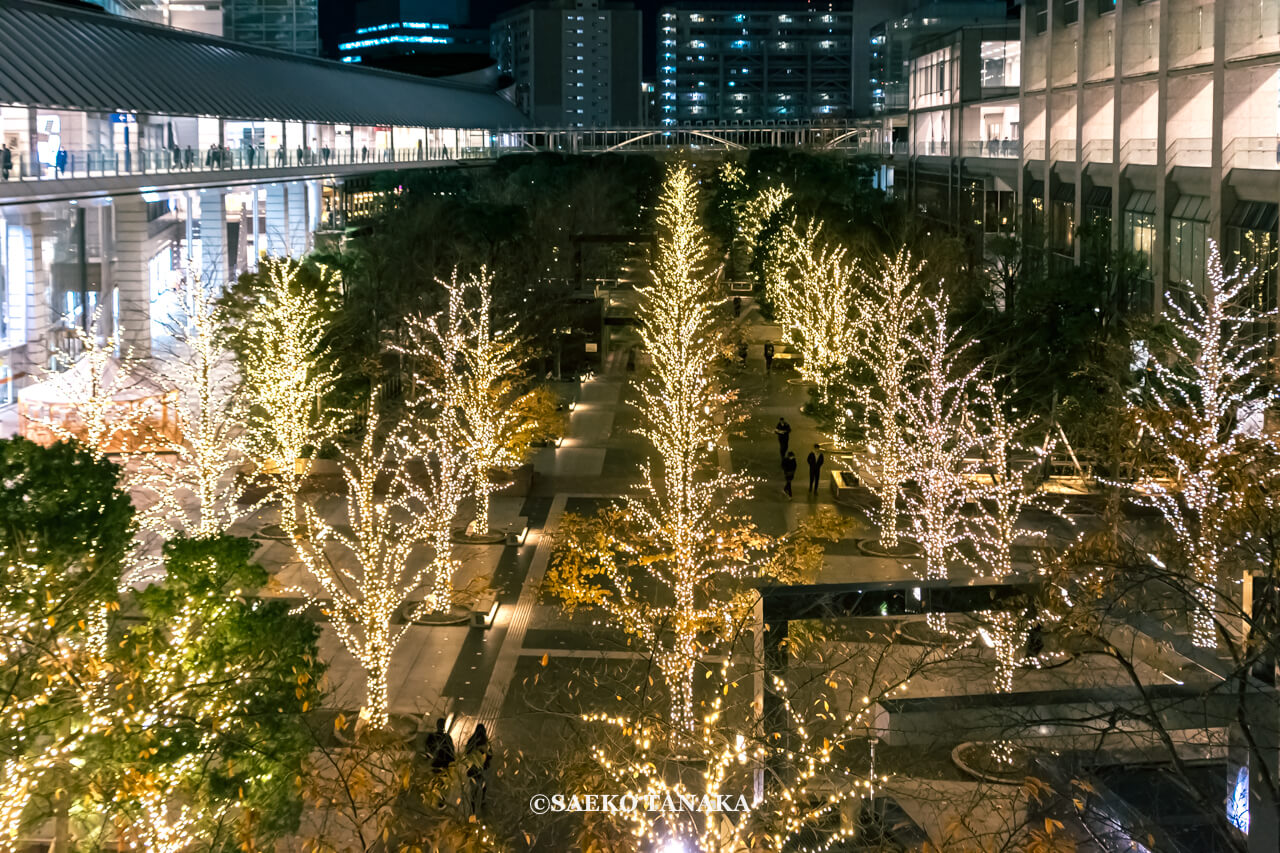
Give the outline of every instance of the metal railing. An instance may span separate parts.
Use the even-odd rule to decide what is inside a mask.
[[[986,141],[978,140],[962,142],[961,148],[962,156],[969,157],[1005,158],[1017,159],[1021,154],[1021,140],[1001,140],[991,139]]]
[[[196,150],[192,148],[121,150],[104,149],[74,150],[61,149],[49,159],[33,158],[25,152],[9,150],[8,156],[0,165],[0,180],[39,181],[150,175],[234,171],[261,171],[281,169],[321,169],[340,166],[417,163],[491,158],[515,149],[501,146],[496,139],[490,146],[453,149],[435,145],[407,148],[343,150],[299,148],[292,149],[230,148]]]

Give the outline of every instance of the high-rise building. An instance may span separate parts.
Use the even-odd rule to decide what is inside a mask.
[[[354,10],[355,29],[341,38],[335,58],[343,61],[432,76],[464,73],[491,63],[489,56],[489,33],[486,28],[469,26],[469,4],[464,0],[358,0]]]
[[[849,11],[826,11],[777,5],[760,8],[701,3],[694,7],[664,7],[659,13],[657,80],[662,124],[803,121],[844,118],[854,115],[855,68],[851,57],[855,40],[854,15]]]
[[[318,55],[320,51],[318,16],[318,0],[223,0],[223,37],[255,45],[307,55]]]
[[[641,83],[642,57],[642,14],[632,6],[591,0],[548,0],[525,6],[502,15],[491,28],[491,52],[502,72],[514,78],[514,103],[539,125],[576,127],[635,126],[642,121],[644,99]]]
[[[100,4],[107,12],[124,17],[175,28],[194,31],[209,35],[219,36],[223,35],[223,0],[103,0]]]

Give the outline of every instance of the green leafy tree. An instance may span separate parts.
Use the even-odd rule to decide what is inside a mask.
[[[255,600],[250,593],[267,582],[266,570],[251,561],[257,544],[247,539],[220,535],[202,538],[177,538],[164,546],[166,573],[164,580],[133,595],[142,621],[126,627],[111,648],[112,687],[104,724],[93,737],[89,763],[94,809],[106,814],[126,840],[143,850],[216,850],[249,849],[297,828],[302,803],[296,784],[311,743],[300,717],[319,703],[322,666],[317,659],[318,627],[306,618],[289,614],[286,603]]]
[[[0,601],[0,851],[14,850],[21,829],[65,808],[66,801],[54,793],[66,787],[73,770],[71,761],[83,748],[92,726],[91,708],[105,670],[105,612],[115,602],[122,564],[133,540],[134,512],[128,496],[118,487],[119,468],[76,442],[58,442],[46,448],[22,438],[0,441]]]

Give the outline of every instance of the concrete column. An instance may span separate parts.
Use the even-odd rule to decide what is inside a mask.
[[[1084,44],[1087,21],[1093,17],[1090,10],[1078,7],[1078,19],[1075,25],[1076,39],[1076,74],[1077,80],[1075,88],[1075,159],[1074,180],[1075,192],[1073,204],[1077,228],[1084,223],[1083,197],[1083,185],[1084,165],[1083,161],[1085,98],[1085,86],[1086,68]],[[1082,257],[1082,242],[1076,238],[1073,242],[1074,261],[1078,266]]]
[[[300,258],[307,252],[308,235],[306,210],[305,183],[295,182],[287,185],[286,199],[287,209],[287,238],[287,253],[292,256]]]
[[[288,237],[288,220],[285,184],[272,184],[266,190],[266,226],[267,230],[264,248],[270,256],[283,256],[289,254]]]
[[[1212,4],[1214,19],[1214,46],[1212,80],[1210,170],[1209,193],[1210,217],[1208,236],[1221,245],[1225,236],[1223,187],[1227,177],[1224,162],[1225,67],[1226,53],[1227,3],[1219,1]]]
[[[1169,22],[1171,14],[1169,2],[1159,5],[1157,42],[1158,48],[1157,88],[1156,191],[1156,228],[1151,260],[1151,271],[1154,284],[1153,312],[1158,315],[1163,311],[1164,293],[1166,285],[1166,254],[1168,242],[1170,205],[1168,201],[1169,174],[1167,144],[1169,58]]]
[[[228,284],[227,235],[225,208],[225,193],[223,189],[211,189],[201,190],[199,194],[201,249],[199,264],[203,280],[207,287],[215,291],[220,290]]]
[[[1117,2],[1114,14],[1113,63],[1112,94],[1113,98],[1112,169],[1113,187],[1111,209],[1112,224],[1110,246],[1113,252],[1119,251],[1123,244],[1123,210],[1127,195],[1122,186],[1123,165],[1121,158],[1124,110],[1122,69],[1126,2]]]
[[[48,353],[47,336],[51,318],[50,308],[46,301],[47,276],[42,267],[41,250],[42,225],[40,212],[33,211],[15,216],[7,215],[5,226],[8,232],[9,262],[6,272],[11,289],[22,288],[22,296],[13,298],[10,304],[10,322],[15,330],[21,329],[20,335],[27,345],[11,353],[11,366],[14,372],[36,375],[47,365]]]
[[[261,207],[259,188],[255,186],[252,190],[252,228],[253,242],[252,257],[248,262],[248,268],[255,272],[258,270],[259,256],[262,247],[260,231]]]
[[[149,263],[151,246],[149,240],[146,203],[139,194],[114,196],[116,256],[115,282],[119,295],[119,323],[123,330],[125,341],[136,356],[145,357],[151,353],[151,300],[154,295],[150,291]],[[167,318],[155,318],[162,321]]]

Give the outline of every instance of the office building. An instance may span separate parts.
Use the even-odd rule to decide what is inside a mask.
[[[336,58],[342,61],[430,76],[441,76],[469,72],[489,64],[489,33],[486,28],[469,26],[469,4],[463,0],[359,0],[354,9],[355,29],[340,39]]]
[[[903,112],[907,107],[909,64],[921,44],[929,39],[964,26],[998,24],[1010,20],[1005,0],[935,0],[899,12],[893,17],[876,22],[870,32],[868,73],[870,113]]]
[[[236,41],[306,55],[319,55],[320,47],[318,12],[318,0],[223,0],[223,37]]]
[[[589,0],[553,0],[521,7],[501,16],[491,28],[491,51],[502,73],[514,79],[514,103],[538,125],[575,127],[636,126],[641,122],[644,110],[644,97],[641,84],[642,48],[641,13],[632,6]]]
[[[699,4],[695,7],[664,7],[659,14],[657,78],[662,125],[806,121],[850,118],[854,113],[855,72],[852,57],[856,34],[851,11],[809,11],[802,9]]]
[[[1229,260],[1238,257],[1263,269],[1262,282],[1252,297],[1267,307],[1276,307],[1275,261],[1280,200],[1280,5],[1249,0],[1069,0],[1024,5],[1019,38],[969,37],[962,31],[920,47],[911,61],[910,101],[905,117],[885,118],[879,128],[899,190],[923,212],[988,233],[1021,224],[1027,239],[1040,244],[1057,263],[1079,263],[1084,248],[1078,236],[1082,223],[1101,230],[1109,249],[1130,251],[1146,261],[1146,284],[1132,297],[1135,307],[1159,312],[1166,290],[1204,281],[1209,241],[1218,242]],[[890,122],[908,125],[911,142],[888,143]]]
[[[217,36],[253,45],[307,55],[320,55],[318,0],[102,0],[99,4],[109,13],[139,21]]]

